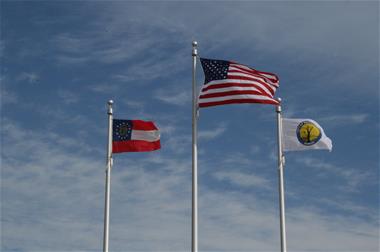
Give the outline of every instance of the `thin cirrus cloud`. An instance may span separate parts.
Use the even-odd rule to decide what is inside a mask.
[[[201,140],[199,141],[206,140],[204,141],[214,139],[219,137],[227,130],[227,126],[224,124],[222,124],[212,129],[208,130],[202,130],[198,132],[198,138]]]
[[[16,78],[16,80],[22,82],[20,81],[25,81],[31,84],[37,83],[40,79],[40,77],[37,73],[33,72],[21,72]]]
[[[253,188],[257,187],[265,189],[269,189],[270,187],[268,180],[262,177],[252,174],[242,172],[232,171],[216,171],[213,175],[216,179],[241,187]]]
[[[62,100],[65,104],[74,104],[78,102],[79,100],[79,96],[73,92],[66,90],[58,90],[58,95]]]
[[[6,104],[17,104],[18,100],[17,94],[14,92],[8,90],[4,87],[2,87],[0,93],[1,104],[3,105]]]
[[[185,91],[179,90],[162,89],[158,89],[155,94],[155,98],[165,103],[175,105],[183,106],[191,103],[191,93],[189,90]]]
[[[364,123],[368,120],[369,116],[370,115],[366,113],[362,113],[360,114],[342,115],[338,115],[326,117],[322,117],[321,120],[333,125],[352,124],[360,124]]]
[[[18,226],[3,223],[4,248],[10,247],[9,240],[18,239],[20,248],[30,247],[34,250],[55,250],[57,246],[62,250],[96,250],[101,246],[100,241],[102,226],[101,218],[102,214],[101,209],[103,181],[100,175],[104,163],[85,155],[80,156],[69,154],[60,147],[52,149],[52,145],[61,146],[46,142],[46,136],[28,133],[30,139],[22,145],[17,145],[7,150],[6,167],[3,171],[2,192],[16,195],[3,210],[12,221],[16,221]],[[126,163],[117,158],[114,166],[112,228],[112,248],[149,251],[156,250],[183,251],[187,249],[190,235],[187,224],[190,213],[188,208],[190,193],[188,163],[184,164],[182,159],[154,156],[139,163],[130,158]],[[203,230],[200,245],[207,250],[216,250],[220,251],[261,249],[272,251],[276,250],[278,238],[277,213],[271,199],[274,195],[267,198],[258,198],[250,193],[237,190],[222,192],[210,188],[202,187],[200,197],[200,224]],[[289,208],[288,231],[292,247],[299,251],[306,247],[316,251],[337,250],[344,248],[349,244],[350,248],[371,251],[375,250],[374,243],[377,225],[363,224],[354,219],[348,223],[343,219],[339,220],[343,225],[339,226],[327,216],[320,215],[316,209]],[[215,172],[215,178],[245,187],[258,186],[268,189],[268,184],[265,179],[241,180],[248,174],[234,172]],[[8,124],[6,142],[13,142],[21,137],[18,132],[22,129],[13,124]],[[12,158],[22,152],[30,152],[33,147],[34,159],[14,162]],[[69,230],[82,233],[80,240],[70,233],[64,240],[57,236],[55,232],[47,232],[56,229],[62,234]],[[28,190],[31,180],[19,176],[23,174],[34,177],[35,185],[33,190]],[[37,213],[44,218],[33,225],[28,224]],[[80,191],[87,194],[85,202],[75,191]],[[49,244],[37,243],[41,238],[50,240]],[[71,184],[61,183],[62,175]],[[69,215],[63,213],[69,206],[71,210]],[[153,164],[160,165],[163,169],[152,168]],[[75,225],[71,224],[73,219],[80,219]],[[314,227],[306,233],[305,226]],[[321,250],[320,243],[328,244]],[[17,181],[18,187],[9,187]],[[359,235],[353,230],[361,230]],[[264,207],[272,210],[263,211]],[[164,227],[165,233],[159,232]],[[313,243],[312,237],[318,241]],[[68,168],[73,172],[67,173]]]
[[[353,168],[347,167],[343,167],[330,163],[328,163],[318,159],[309,157],[301,157],[296,160],[296,162],[302,164],[303,166],[313,168],[321,176],[326,176],[326,177],[334,175],[343,180],[343,183],[337,184],[341,191],[345,191],[358,192],[360,187],[364,184],[374,184],[375,182],[371,177],[371,173],[369,170],[363,171]]]

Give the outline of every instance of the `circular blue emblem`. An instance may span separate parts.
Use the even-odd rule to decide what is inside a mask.
[[[316,143],[320,140],[322,136],[322,132],[320,128],[314,123],[309,121],[302,121],[297,127],[296,133],[297,135],[298,141],[302,144],[306,146],[310,146]]]

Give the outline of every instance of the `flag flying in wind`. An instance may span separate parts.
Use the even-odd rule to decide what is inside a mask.
[[[125,120],[113,119],[113,134],[112,153],[129,152],[141,152],[152,151],[160,149],[160,133],[158,129],[153,122],[149,121],[135,120]]]
[[[274,98],[274,94],[279,85],[279,79],[276,74],[259,71],[241,64],[229,61],[208,59],[201,58],[200,60],[204,71],[205,77],[204,87],[202,87],[198,101],[199,107],[204,107],[238,103],[258,103],[279,105],[279,102]]]
[[[309,119],[293,119],[283,118],[282,120],[283,130],[282,128],[283,142],[283,151],[295,151],[317,149],[325,149],[331,151],[332,149],[332,143],[331,139],[326,136],[323,129],[316,121]]]

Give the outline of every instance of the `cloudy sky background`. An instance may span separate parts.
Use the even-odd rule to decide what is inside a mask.
[[[111,201],[110,251],[191,251],[191,41],[198,40],[199,56],[236,61],[280,76],[280,87],[276,95],[282,99],[285,117],[314,119],[321,124],[334,145],[332,152],[320,151],[286,153],[285,173],[288,250],[293,251],[379,251],[379,5],[377,1],[271,2],[145,2],[109,1],[1,1],[1,251],[98,251],[102,250],[105,164],[107,135],[106,101],[115,100],[114,113],[116,118],[154,120],[161,130],[162,150],[150,153],[131,153],[115,155],[112,176]],[[279,251],[279,231],[276,146],[276,109],[270,105],[249,104],[214,107],[200,110],[199,126],[199,251]],[[197,78],[199,86],[203,83],[203,73],[198,64]]]

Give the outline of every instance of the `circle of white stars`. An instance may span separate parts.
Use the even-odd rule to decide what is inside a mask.
[[[130,138],[128,137],[131,133],[131,129],[132,131],[130,124],[129,124],[125,122],[121,122],[116,125],[116,136],[121,140],[127,140]]]

